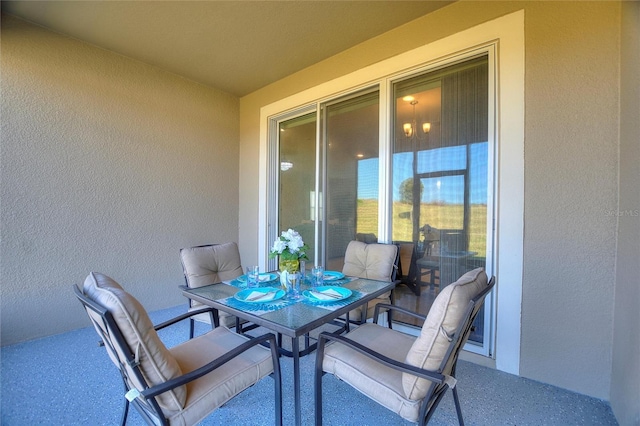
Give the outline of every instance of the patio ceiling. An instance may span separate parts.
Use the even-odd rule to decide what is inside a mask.
[[[240,97],[403,24],[448,5],[452,1],[86,1],[1,1],[2,11],[66,35],[161,68],[209,86],[217,88]]]

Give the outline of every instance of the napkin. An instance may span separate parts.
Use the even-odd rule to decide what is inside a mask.
[[[269,281],[269,279],[272,277],[268,274],[266,275],[259,275],[258,279],[262,282]]]
[[[253,302],[260,301],[268,301],[272,300],[275,296],[276,292],[271,291],[266,293],[258,291],[253,291],[245,297],[245,301],[249,301]]]
[[[325,301],[330,300],[335,300],[338,298],[342,298],[342,294],[332,289],[325,289],[327,290],[319,291],[313,291],[312,294],[317,299]]]

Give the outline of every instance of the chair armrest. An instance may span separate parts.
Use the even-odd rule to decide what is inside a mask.
[[[318,338],[318,344],[316,362],[316,367],[317,371],[321,370],[322,359],[324,356],[324,347],[327,341],[332,341],[343,344],[377,362],[399,371],[417,376],[434,382],[440,384],[445,383],[446,377],[442,374],[436,371],[427,370],[420,368],[389,358],[359,343],[340,335],[326,332],[322,332]]]
[[[375,305],[374,316],[374,322],[376,322],[379,314],[379,310],[382,309],[401,312],[407,315],[424,321],[426,320],[426,316],[417,313],[404,308],[395,305],[379,303]]]
[[[182,314],[174,318],[168,320],[159,324],[154,326],[154,329],[157,331],[183,320],[202,313],[213,312],[216,310],[211,307],[203,307],[203,308]]]
[[[220,367],[234,358],[253,347],[268,341],[271,349],[274,366],[274,371],[279,369],[279,359],[278,355],[275,335],[271,332],[258,337],[252,338],[203,366],[197,369],[165,382],[146,389],[139,393],[145,398],[151,398],[197,379]]]

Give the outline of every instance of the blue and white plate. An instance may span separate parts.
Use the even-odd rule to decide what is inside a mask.
[[[278,279],[278,275],[274,273],[260,273],[259,276],[259,282],[261,283],[265,283],[273,281],[277,279]],[[246,274],[240,276],[236,278],[237,281],[242,283],[246,283],[247,279]]]
[[[343,273],[335,271],[325,271],[323,276],[323,280],[326,281],[333,281],[341,279],[345,277]]]
[[[321,286],[314,289],[306,290],[302,293],[304,297],[311,301],[321,303],[331,303],[343,300],[351,296],[352,292],[351,290],[343,287],[333,286]]]
[[[285,292],[281,289],[273,287],[260,287],[256,288],[249,288],[238,291],[234,296],[235,299],[247,303],[269,303],[280,299],[285,296]]]

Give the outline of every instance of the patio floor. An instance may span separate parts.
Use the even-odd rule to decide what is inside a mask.
[[[123,398],[122,385],[118,373],[108,358],[104,348],[97,345],[97,335],[91,327],[1,348],[1,425],[114,425],[119,423]],[[463,361],[458,362],[458,385],[466,425],[618,425],[607,402]],[[333,377],[324,376],[324,425],[411,425]],[[267,378],[244,392],[211,415],[201,424],[252,425],[273,425],[273,387],[271,379]],[[313,425],[313,364],[316,356],[312,355],[301,359],[302,379],[303,425]],[[284,425],[293,425],[292,360],[282,357],[284,408]],[[457,420],[450,392],[443,400],[430,424],[437,425],[456,425]],[[170,347],[188,337],[188,321],[160,332],[161,339]],[[155,324],[186,311],[186,305],[151,313],[151,317]],[[127,425],[143,425],[143,421],[136,411],[131,409]],[[197,333],[206,331],[205,324],[197,324]]]

